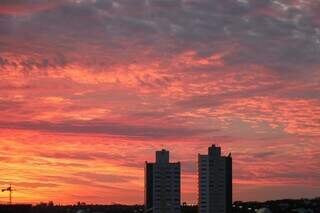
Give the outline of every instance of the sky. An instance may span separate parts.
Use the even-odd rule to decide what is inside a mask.
[[[263,200],[287,198],[316,197],[320,195],[320,6],[319,0],[96,0],[0,0],[0,186],[5,187],[12,183],[14,187],[13,201],[20,203],[34,203],[52,201],[62,204],[71,204],[76,202],[142,204],[144,187],[144,161],[154,161],[154,151],[164,148],[170,150],[172,161],[180,161],[182,165],[182,202],[195,203],[197,199],[197,153],[205,154],[209,145],[214,144],[221,146],[224,154],[233,153],[233,200]],[[8,192],[0,192],[0,203],[8,202]]]

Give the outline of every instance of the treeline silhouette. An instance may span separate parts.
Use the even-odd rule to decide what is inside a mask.
[[[51,203],[47,204],[43,203],[42,204],[34,205],[0,205],[0,213],[140,213],[144,212],[144,205],[117,205],[119,204],[111,205],[87,205],[83,204],[71,205],[54,205]],[[197,213],[197,206],[181,206],[181,213]]]

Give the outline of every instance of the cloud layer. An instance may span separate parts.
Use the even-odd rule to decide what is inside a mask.
[[[1,185],[15,183],[17,190],[16,200],[20,202],[32,202],[52,200],[62,203],[82,201],[97,203],[143,203],[143,162],[153,160],[154,151],[165,146],[172,151],[173,159],[183,162],[183,201],[196,202],[196,153],[204,153],[211,143],[220,144],[226,152],[232,152],[234,157],[235,199],[245,200],[316,196],[320,186],[319,173],[320,106],[320,29],[319,2],[315,0],[304,1],[270,0],[257,1],[251,0],[76,0],[42,1],[38,0],[18,1],[9,0],[0,2],[0,137]]]

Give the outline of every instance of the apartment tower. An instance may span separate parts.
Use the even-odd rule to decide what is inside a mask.
[[[221,156],[221,148],[213,145],[208,148],[208,154],[204,155],[198,154],[198,195],[199,213],[231,213],[232,209],[232,162],[231,153],[227,156]]]
[[[156,152],[156,163],[145,163],[145,213],[180,213],[180,201],[181,197],[180,188],[180,179],[181,173],[180,166],[180,162],[172,163],[169,162],[169,151],[163,150]]]

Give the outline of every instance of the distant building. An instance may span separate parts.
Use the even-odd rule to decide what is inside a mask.
[[[311,209],[299,208],[297,209],[293,209],[292,212],[299,213],[313,213],[315,212]]]
[[[145,213],[180,213],[180,201],[181,197],[180,188],[180,178],[181,174],[180,167],[180,162],[174,163],[169,163],[169,151],[163,150],[156,152],[156,163],[150,163],[146,162],[145,169]]]
[[[232,209],[232,162],[231,153],[227,156],[221,156],[221,148],[214,145],[208,148],[208,154],[204,155],[198,154],[198,191],[199,213],[231,213]]]
[[[259,208],[261,209],[257,210],[257,213],[272,213],[271,210],[270,210],[267,208]]]

